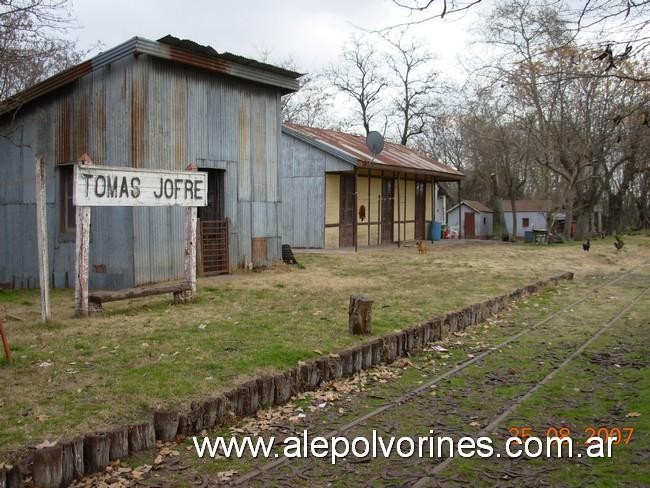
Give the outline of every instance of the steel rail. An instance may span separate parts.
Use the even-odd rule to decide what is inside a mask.
[[[493,431],[526,400],[555,377],[557,373],[565,367],[588,347],[640,301],[643,296],[650,290],[650,286],[642,290],[636,297],[614,316],[609,320],[593,335],[579,347],[568,356],[547,375],[526,392],[520,396],[504,411],[496,417],[485,427],[476,434],[476,437],[483,436]],[[449,457],[431,469],[430,475],[438,474],[452,463],[455,458]],[[420,488],[433,481],[433,477],[427,476],[422,478],[412,485],[415,488]]]
[[[606,283],[601,284],[593,288],[579,299],[569,304],[538,322],[511,336],[497,345],[493,346],[470,359],[441,374],[370,412],[324,435],[324,437],[339,436],[354,427],[411,399],[421,393],[428,390],[433,386],[465,369],[512,342],[544,325],[555,318],[592,297],[594,293],[606,287],[611,286],[625,278],[640,268],[648,265],[650,263],[644,263],[623,273]],[[292,459],[281,456],[276,459],[254,469],[230,482],[230,486],[238,486],[250,481],[259,476],[275,469]]]

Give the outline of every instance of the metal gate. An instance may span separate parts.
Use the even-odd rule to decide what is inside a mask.
[[[208,276],[229,273],[229,228],[228,219],[223,220],[200,220],[200,239],[201,251],[199,255],[201,260],[200,264],[201,276]]]

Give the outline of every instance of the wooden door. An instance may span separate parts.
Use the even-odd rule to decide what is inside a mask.
[[[426,183],[423,181],[415,181],[415,240],[424,240],[426,236],[425,220],[426,210]]]
[[[228,245],[229,237],[228,222],[225,216],[225,195],[224,188],[225,174],[224,170],[206,169],[199,169],[208,173],[208,205],[204,207],[199,207],[197,213],[199,221],[198,229],[200,233],[198,237],[200,247],[199,264],[199,273],[203,276],[207,276],[229,273],[229,252]]]
[[[464,214],[463,236],[462,237],[467,239],[471,239],[475,238],[475,213],[469,212]]]
[[[339,247],[349,247],[354,246],[354,228],[355,206],[355,176],[348,174],[340,174],[340,210]]]
[[[381,217],[381,243],[393,243],[394,214],[394,196],[395,180],[391,178],[382,179]]]

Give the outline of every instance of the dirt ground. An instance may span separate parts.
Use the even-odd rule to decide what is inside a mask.
[[[77,434],[124,424],[150,415],[154,407],[182,408],[194,400],[203,399],[253,375],[281,370],[295,365],[298,361],[338,351],[367,339],[352,337],[347,332],[347,307],[349,294],[365,293],[374,300],[373,333],[379,335],[504,292],[561,271],[575,271],[578,281],[588,276],[615,273],[650,260],[650,239],[641,236],[626,238],[626,247],[618,253],[609,239],[593,241],[590,253],[583,253],[579,243],[550,246],[513,245],[501,243],[466,243],[443,246],[430,245],[428,254],[420,256],[414,248],[366,250],[351,252],[297,254],[304,270],[280,265],[265,272],[236,275],[236,279],[213,278],[200,280],[198,297],[193,304],[173,306],[167,296],[108,304],[103,314],[86,319],[73,319],[73,298],[71,290],[53,291],[53,322],[39,324],[38,291],[0,291],[0,304],[9,314],[6,325],[16,363],[10,367],[0,362],[0,462],[11,459],[21,447],[69,438]]]

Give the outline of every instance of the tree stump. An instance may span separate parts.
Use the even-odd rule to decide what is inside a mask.
[[[217,425],[222,422],[225,411],[225,402],[223,397],[215,397],[205,401],[203,405],[203,428],[209,430],[213,429]]]
[[[349,331],[353,334],[371,334],[371,310],[373,301],[366,297],[361,295],[350,295],[349,314]]]
[[[63,451],[61,445],[40,449],[35,452],[32,473],[34,484],[39,487],[48,488],[57,488],[61,485],[63,473],[62,474]]]
[[[174,441],[178,430],[179,422],[179,416],[178,412],[170,411],[156,411],[154,414],[154,426],[156,439],[165,442]]]
[[[84,441],[84,455],[85,473],[90,474],[103,471],[109,463],[110,447],[110,438],[104,433],[86,435]]]
[[[110,440],[109,460],[112,461],[124,459],[129,456],[128,431],[128,427],[121,428],[117,428],[107,433]]]
[[[153,421],[137,424],[129,425],[129,452],[133,453],[155,448],[155,431]]]
[[[62,445],[63,449],[62,476],[62,486],[67,486],[74,480],[82,479],[85,471],[84,462],[84,440],[82,437],[78,437]]]
[[[15,466],[5,472],[5,478],[6,488],[24,488],[24,483],[23,476],[19,466]]]

